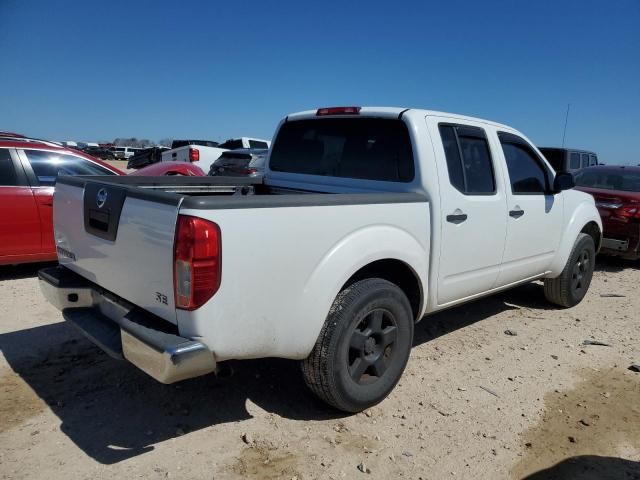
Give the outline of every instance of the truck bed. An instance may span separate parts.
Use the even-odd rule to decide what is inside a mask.
[[[263,183],[262,179],[222,176],[202,177],[166,176],[161,177],[129,176],[114,176],[107,179],[103,176],[63,176],[58,179],[58,183],[84,188],[87,182],[118,186],[126,189],[128,197],[180,206],[184,208],[206,209],[251,208],[269,208],[299,206],[316,206],[424,202],[427,198],[422,194],[407,192],[333,193],[270,187]]]
[[[56,243],[60,264],[109,292],[177,326],[184,338],[204,338],[218,360],[272,356],[303,358],[311,348],[330,305],[341,287],[357,269],[379,259],[394,258],[414,267],[421,278],[426,276],[430,242],[430,215],[427,197],[416,193],[379,192],[365,193],[322,193],[271,187],[253,179],[225,178],[149,177],[61,177],[57,183],[54,205]],[[176,309],[174,294],[174,241],[178,216],[198,217],[218,225],[221,232],[221,282],[219,290],[205,305],[194,311]]]

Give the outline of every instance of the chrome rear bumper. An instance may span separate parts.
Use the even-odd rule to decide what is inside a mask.
[[[76,327],[92,341],[112,357],[127,360],[161,383],[168,384],[216,371],[216,363],[214,355],[203,343],[179,336],[170,324],[106,291],[67,269],[61,266],[44,269],[39,272],[40,288],[48,301],[61,310],[65,319]]]

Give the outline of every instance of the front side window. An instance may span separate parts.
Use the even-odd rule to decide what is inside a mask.
[[[0,148],[0,186],[18,186],[19,184],[18,178],[13,161],[10,154],[9,150],[5,148]]]
[[[439,128],[446,158],[450,182],[460,192],[467,195],[474,195],[491,194],[495,192],[495,183],[491,157],[489,148],[485,133],[481,128],[458,125],[440,124]]]
[[[411,182],[414,178],[414,163],[411,141],[407,127],[402,120],[394,119],[365,118],[329,118],[291,121],[283,124],[279,131],[274,143],[270,159],[270,167],[273,171],[313,175],[396,182]]]
[[[580,158],[580,154],[578,153],[571,153],[570,156],[570,169],[572,170],[576,170],[581,168]]]
[[[40,186],[50,186],[54,185],[57,179],[58,175],[115,175],[115,173],[105,168],[91,162],[83,158],[51,151],[35,150],[23,150],[32,168]]]
[[[547,173],[540,158],[536,154],[526,141],[515,135],[501,132],[499,136],[501,144],[504,154],[513,194],[544,194],[549,190],[548,185]]]
[[[590,166],[593,166],[598,165],[597,158],[597,156],[592,154],[590,156]]]

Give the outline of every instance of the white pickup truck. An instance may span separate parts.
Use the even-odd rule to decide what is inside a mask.
[[[129,361],[162,383],[169,383],[215,371],[218,363],[231,359],[274,357],[302,360],[303,378],[314,393],[336,408],[355,413],[381,401],[396,386],[410,355],[415,323],[428,314],[536,279],[543,279],[545,296],[555,304],[568,308],[582,301],[590,283],[603,228],[592,197],[573,189],[572,175],[554,172],[539,151],[521,133],[507,126],[469,117],[415,109],[340,107],[291,114],[279,124],[263,181],[233,178],[59,177],[54,202],[55,235],[60,266],[40,271],[41,287],[48,300],[62,310],[63,316],[111,355]]]
[[[269,141],[261,139],[244,137],[227,140],[221,144],[213,141],[201,140],[173,140],[171,149],[162,153],[162,161],[176,161],[193,163],[205,172],[209,172],[211,166],[224,152],[229,150],[253,148],[268,149],[270,145]]]

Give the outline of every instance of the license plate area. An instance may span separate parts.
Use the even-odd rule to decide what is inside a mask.
[[[84,226],[86,232],[109,241],[114,241],[116,240],[120,216],[126,197],[126,190],[116,187],[99,183],[86,182],[83,201],[84,215]]]

